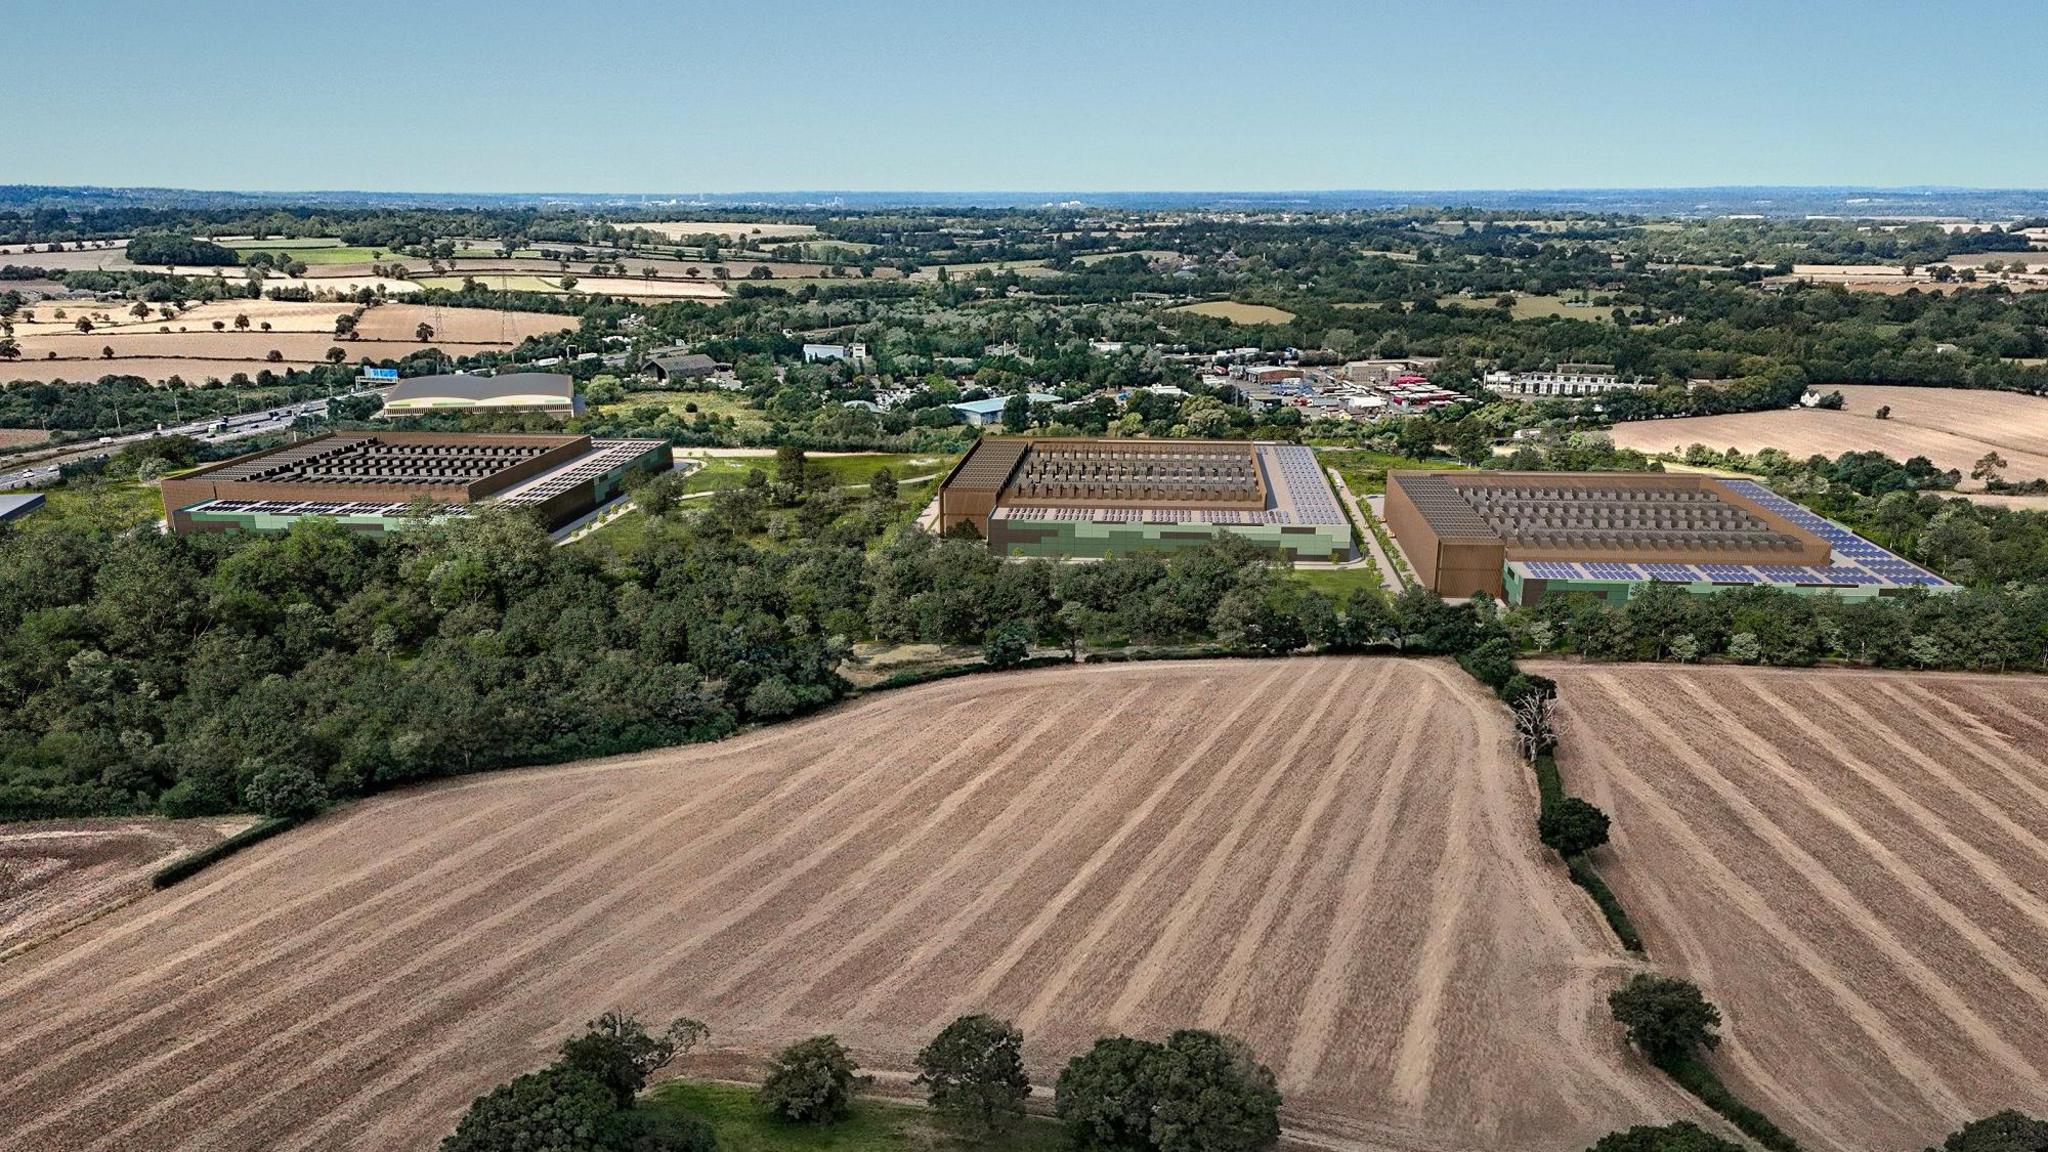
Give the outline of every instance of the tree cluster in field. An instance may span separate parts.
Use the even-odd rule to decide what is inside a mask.
[[[1057,1079],[1053,1110],[1079,1152],[1263,1152],[1279,1139],[1280,1096],[1273,1073],[1240,1040],[1206,1031],[1181,1029],[1161,1043],[1121,1036],[1104,1038],[1067,1064]],[[478,1097],[441,1152],[498,1152],[515,1148],[560,1149],[564,1152],[711,1152],[716,1137],[706,1126],[667,1110],[634,1104],[649,1075],[707,1035],[703,1025],[680,1019],[657,1041],[632,1017],[610,1013],[561,1046],[558,1062]],[[1012,1023],[982,1014],[957,1018],[916,1055],[917,1078],[939,1127],[970,1146],[997,1141],[1022,1124],[1032,1085],[1023,1060],[1023,1035]],[[851,1116],[858,1094],[872,1084],[840,1041],[828,1034],[799,1041],[774,1054],[754,1099],[765,1114],[787,1124],[826,1128]],[[573,1144],[571,1130],[595,1134]]]
[[[126,257],[131,263],[147,265],[188,266],[235,266],[238,262],[233,250],[218,244],[184,235],[161,233],[146,233],[133,236],[126,248]]]

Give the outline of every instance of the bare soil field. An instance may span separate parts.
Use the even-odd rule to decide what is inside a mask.
[[[1178,306],[1168,310],[1193,313],[1221,318],[1236,324],[1284,324],[1294,320],[1295,314],[1272,306],[1232,301],[1212,301]]]
[[[1511,753],[1499,705],[1449,662],[1332,658],[1062,668],[962,679],[896,692],[716,745],[477,778],[376,798],[260,846],[0,968],[0,1093],[12,1150],[432,1148],[479,1090],[544,1062],[560,1037],[607,1007],[704,1018],[728,1057],[832,1030],[872,1068],[896,1072],[947,1019],[977,1009],[1016,1018],[1040,1083],[1100,1033],[1208,1025],[1244,1035],[1281,1077],[1288,1124],[1328,1147],[1441,1150],[1483,1147],[1575,1152],[1609,1129],[1703,1113],[1620,1045],[1602,999],[1633,967],[1529,832],[1535,785]]]
[[[150,874],[174,858],[216,841],[250,823],[246,818],[174,821],[151,819],[0,824],[0,958],[9,957],[149,890]]]
[[[1846,404],[1840,412],[1802,409],[1623,423],[1611,430],[1616,445],[1651,452],[1680,452],[1695,442],[1717,449],[1734,447],[1748,453],[1771,446],[1800,457],[1818,453],[1832,457],[1846,451],[1878,450],[1899,461],[1922,454],[1941,467],[1961,470],[1966,487],[1976,486],[1967,475],[1983,454],[1995,450],[2008,461],[2006,479],[2019,481],[2048,476],[2048,399],[2012,392],[1864,385],[1840,385]],[[1890,406],[1890,418],[1879,422],[1874,414],[1879,406]]]
[[[1568,784],[1614,815],[1615,838],[1602,871],[1636,921],[1659,968],[1694,979],[1727,1016],[1716,1063],[1741,1097],[1764,1110],[1810,1148],[1850,1152],[1930,1146],[1965,1120],[2005,1108],[2048,1111],[2048,836],[2048,679],[1934,674],[1550,664],[1539,669],[1558,680],[1570,723],[1559,756]]]
[[[0,428],[0,449],[9,449],[37,445],[49,439],[50,434],[47,430],[36,429]]]
[[[448,308],[425,305],[385,304],[364,310],[357,327],[364,340],[412,342],[420,322],[434,327],[433,345],[480,344],[508,347],[528,338],[576,327],[577,317],[540,312],[507,311],[473,308]]]
[[[160,383],[177,376],[188,384],[203,384],[210,380],[226,381],[239,371],[253,377],[264,369],[276,371],[283,367],[304,367],[312,361],[271,363],[260,360],[206,360],[183,358],[150,358],[105,360],[96,357],[89,359],[0,361],[0,383],[38,381],[94,382],[107,375],[133,376]]]

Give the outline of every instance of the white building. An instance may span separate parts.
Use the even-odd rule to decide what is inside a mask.
[[[1553,370],[1519,373],[1503,371],[1488,372],[1482,379],[1484,387],[1495,394],[1513,398],[1574,397],[1600,396],[1611,392],[1638,390],[1650,386],[1643,379],[1634,377],[1624,379],[1616,374],[1612,365],[1580,364],[1566,363]]]
[[[803,360],[808,363],[825,361],[840,360],[862,361],[867,359],[867,349],[865,343],[837,344],[817,344],[805,343],[802,349]]]

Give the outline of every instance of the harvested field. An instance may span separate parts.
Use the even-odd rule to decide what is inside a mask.
[[[432,1148],[478,1090],[545,1061],[560,1036],[607,1007],[705,1018],[728,1057],[829,1029],[874,1068],[898,1071],[946,1019],[976,1009],[1016,1018],[1040,1082],[1101,1032],[1209,1025],[1245,1035],[1281,1077],[1289,1124],[1333,1147],[1579,1149],[1612,1128],[1703,1113],[1621,1048],[1602,996],[1632,967],[1528,831],[1535,785],[1511,754],[1499,705],[1449,662],[1330,658],[1062,668],[962,679],[901,691],[717,745],[479,778],[374,799],[243,853],[181,887],[130,906],[0,969],[0,1085],[12,1150]]]
[[[0,428],[0,449],[14,449],[40,444],[49,439],[50,434],[47,430],[38,429]]]
[[[434,328],[433,345],[444,346],[451,344],[485,344],[510,347],[529,337],[543,335],[575,327],[578,317],[547,313],[403,304],[387,304],[367,309],[358,322],[358,331],[365,340],[413,342],[419,324],[425,322]]]
[[[0,824],[0,957],[8,957],[149,890],[150,874],[177,857],[210,844],[250,823],[246,818],[174,821],[151,819]]]
[[[1748,453],[1772,446],[1800,458],[1817,453],[1833,457],[1847,451],[1878,450],[1899,461],[1922,454],[1942,468],[1962,471],[1966,487],[1980,486],[1967,479],[1971,467],[1986,453],[1995,450],[2009,462],[2005,477],[2016,482],[2048,476],[2048,398],[1996,391],[1865,385],[1840,385],[1846,404],[1841,411],[1799,409],[1623,423],[1611,430],[1616,445],[1651,452],[1680,452],[1695,442],[1718,450],[1733,447]],[[1881,422],[1873,416],[1879,406],[1890,406],[1890,418]]]
[[[89,359],[0,362],[0,383],[27,381],[94,382],[107,375],[137,376],[154,382],[164,382],[175,376],[190,384],[202,384],[211,379],[226,381],[239,371],[253,377],[266,368],[276,373],[281,367],[304,366],[310,362],[276,364],[258,360],[208,360],[169,358],[124,359],[111,361],[94,358]]]
[[[1178,306],[1168,311],[1192,313],[1221,318],[1236,324],[1285,324],[1295,319],[1295,314],[1272,306],[1232,301],[1211,301]]]
[[[1849,1152],[1930,1146],[1965,1120],[2005,1108],[2048,1112],[2048,685],[2048,679],[1957,675],[1554,664],[1539,669],[1559,680],[1570,724],[1559,755],[1569,784],[1613,814],[1616,839],[1602,871],[1636,921],[1659,968],[1693,978],[1728,1017],[1716,1064],[1742,1098],[1763,1109],[1808,1147]]]

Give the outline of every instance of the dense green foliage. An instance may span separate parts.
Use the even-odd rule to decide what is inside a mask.
[[[187,236],[157,233],[145,233],[133,237],[126,247],[126,256],[132,263],[146,265],[232,266],[238,263],[233,251],[221,245]]]
[[[856,1093],[871,1083],[871,1079],[860,1074],[852,1057],[834,1036],[812,1037],[786,1047],[775,1055],[758,1094],[762,1106],[782,1119],[795,1123],[826,1124],[849,1116]]]
[[[1578,856],[1605,844],[1608,838],[1609,819],[1601,809],[1580,797],[1568,796],[1541,811],[1538,822],[1539,836],[1545,844],[1566,857]]]
[[[1609,994],[1611,1016],[1626,1028],[1629,1041],[1651,1061],[1697,1097],[1771,1152],[1797,1152],[1798,1143],[1760,1112],[1734,1097],[1703,1057],[1720,1043],[1715,1030],[1721,1019],[1718,1009],[1704,998],[1699,989],[1688,981],[1638,972],[1626,986]]]
[[[1066,1066],[1057,1082],[1055,1108],[1077,1149],[1087,1152],[1251,1152],[1272,1147],[1279,1139],[1279,1095],[1272,1072],[1240,1041],[1206,1031],[1182,1029],[1162,1044],[1121,1036],[1105,1038]]]
[[[2007,1110],[1969,1123],[1947,1137],[1939,1149],[1930,1148],[1926,1152],[2048,1152],[2048,1120],[2036,1119],[2014,1110]]]
[[[1022,1062],[1023,1034],[1011,1023],[982,1015],[969,1015],[954,1020],[918,1054],[918,1083],[926,1088],[930,1107],[952,1128],[970,1139],[980,1139],[1013,1128],[1024,1116],[1024,1103],[1030,1093],[1030,1082]]]
[[[1709,1133],[1686,1120],[1662,1126],[1638,1126],[1602,1137],[1586,1152],[1743,1152],[1744,1146]]]
[[[167,888],[248,847],[274,837],[298,825],[298,819],[278,817],[261,821],[204,848],[181,857],[156,871],[152,877],[152,886],[158,889]]]

